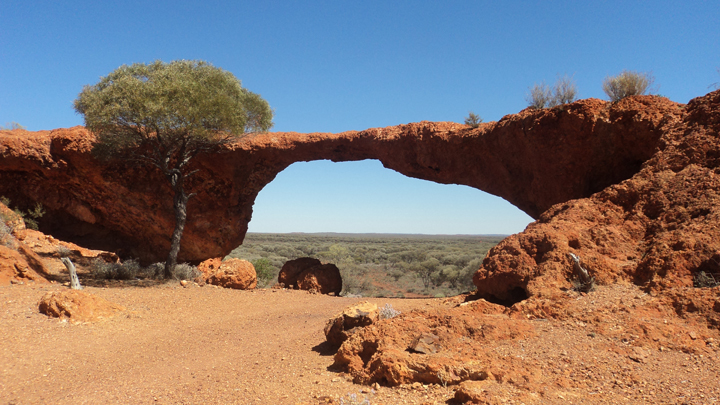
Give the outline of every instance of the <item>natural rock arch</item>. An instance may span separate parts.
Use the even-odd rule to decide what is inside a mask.
[[[184,235],[179,260],[196,261],[223,256],[242,243],[258,192],[280,172],[294,162],[327,159],[334,161],[377,159],[385,166],[408,176],[448,184],[463,184],[500,196],[535,218],[554,204],[588,196],[633,175],[654,152],[665,127],[682,114],[677,104],[658,97],[640,97],[631,102],[612,103],[591,99],[548,110],[525,110],[475,129],[457,123],[427,122],[339,133],[271,133],[251,135],[217,153],[198,157],[194,163],[200,171],[189,187],[199,192],[189,205],[189,220]],[[90,155],[93,137],[82,127],[32,132],[18,130],[0,132],[0,193],[19,203],[41,202],[48,212],[42,226],[48,232],[95,247],[122,248],[125,255],[152,261],[164,256],[168,248],[173,219],[169,195],[159,174],[150,168],[122,168],[100,164]]]

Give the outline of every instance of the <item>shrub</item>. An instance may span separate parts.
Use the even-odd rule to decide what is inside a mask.
[[[648,73],[641,73],[627,70],[622,72],[618,75],[613,77],[607,77],[603,82],[603,90],[613,102],[618,101],[626,97],[636,95],[643,95],[650,91],[650,87],[654,81],[654,77]]]
[[[71,254],[72,253],[70,249],[65,246],[64,246],[61,245],[57,247],[56,251],[59,256],[59,257],[64,258],[69,257]]]
[[[467,125],[472,126],[470,127],[475,128],[479,127],[479,124],[483,121],[481,117],[471,111],[470,110],[468,117],[466,117],[464,123]]]
[[[576,100],[577,92],[576,84],[571,76],[566,75],[559,78],[554,87],[554,91],[553,98],[552,102],[554,106],[566,104],[574,102]]]
[[[109,263],[100,258],[96,258],[91,265],[91,274],[97,279],[124,280],[132,280],[137,278],[142,269],[141,265],[136,260],[132,259],[127,260],[121,263]]]
[[[273,267],[269,259],[265,258],[261,258],[252,262],[255,269],[258,282],[258,284],[265,286],[272,280],[276,277]]]
[[[391,304],[387,303],[379,310],[379,318],[382,319],[391,319],[401,314],[401,312],[393,308]]]
[[[558,78],[552,89],[543,82],[532,87],[530,89],[526,99],[530,107],[538,109],[548,108],[570,103],[576,100],[577,92],[576,84],[571,76],[565,75]]]
[[[27,128],[23,126],[16,122],[9,122],[11,123],[6,123],[5,126],[0,126],[0,130],[9,130],[20,129],[24,130]]]
[[[543,82],[539,84],[536,84],[530,88],[529,93],[526,98],[526,100],[531,108],[537,109],[541,109],[551,107],[551,103],[553,97],[551,89]]]
[[[186,263],[182,263],[175,266],[172,273],[174,278],[180,280],[193,280],[202,274],[197,269],[197,267]]]

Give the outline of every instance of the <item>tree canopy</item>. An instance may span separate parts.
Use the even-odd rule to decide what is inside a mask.
[[[139,63],[121,66],[94,85],[85,86],[74,103],[76,111],[84,116],[86,127],[98,137],[93,150],[97,157],[127,159],[152,164],[161,170],[172,186],[176,226],[171,238],[171,245],[164,274],[169,277],[174,269],[187,216],[187,202],[194,195],[184,190],[184,180],[195,173],[186,166],[195,155],[235,139],[245,132],[266,131],[272,126],[273,112],[266,101],[258,95],[245,89],[234,75],[203,61],[180,60],[167,63],[157,61],[150,64]]]
[[[168,63],[157,61],[150,64],[139,63],[121,66],[94,85],[86,85],[74,103],[76,111],[85,116],[85,126],[97,135],[99,144],[96,152],[112,155],[120,150],[133,149],[148,143],[155,143],[160,149],[156,153],[182,146],[189,149],[211,145],[246,132],[265,131],[272,126],[273,113],[267,102],[258,95],[242,87],[240,81],[232,74],[206,62],[181,60]]]

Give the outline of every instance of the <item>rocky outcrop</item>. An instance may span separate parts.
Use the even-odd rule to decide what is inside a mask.
[[[72,290],[57,291],[49,292],[43,296],[38,306],[40,312],[52,317],[69,318],[74,321],[81,322],[96,321],[110,318],[125,310],[125,308],[121,306],[89,293],[82,291]]]
[[[32,248],[26,243],[25,235],[32,231],[26,229],[25,224],[21,216],[15,213],[0,201],[0,286],[15,283],[19,284],[28,281],[43,283],[48,281],[44,278],[50,273],[44,262]]]
[[[327,342],[334,346],[339,346],[360,328],[371,325],[379,320],[379,311],[376,304],[365,301],[351,306],[347,308],[341,313],[337,315],[328,321],[324,329]]]
[[[256,288],[257,283],[257,276],[254,266],[249,261],[233,258],[223,261],[220,257],[202,262],[197,268],[202,274],[205,283],[227,288],[247,290]]]
[[[550,296],[559,290],[572,288],[573,266],[566,253],[572,252],[580,257],[584,266],[600,285],[622,281],[637,284],[649,291],[692,286],[694,278],[701,272],[720,275],[720,125],[720,90],[691,101],[681,109],[683,114],[666,116],[662,136],[657,143],[657,150],[631,178],[607,187],[587,198],[571,200],[552,206],[523,232],[507,238],[491,250],[473,279],[480,296],[510,305],[524,298]],[[617,109],[631,109],[637,102],[649,98],[632,98],[617,102]]]
[[[689,119],[688,108],[660,97],[637,97],[618,103],[590,99],[547,110],[526,110],[474,128],[456,123],[426,122],[334,134],[322,133],[268,133],[249,136],[213,154],[198,156],[192,165],[199,170],[186,187],[197,194],[188,204],[189,219],[185,229],[179,260],[197,262],[213,257],[222,257],[241,244],[251,217],[255,197],[277,174],[294,162],[327,159],[338,161],[378,159],[387,167],[409,176],[449,184],[464,184],[500,196],[536,218],[555,204],[586,197],[633,176],[655,152],[663,135]],[[99,163],[90,153],[95,138],[82,127],[32,132],[20,130],[0,131],[0,194],[8,197],[24,209],[41,202],[48,212],[41,222],[41,231],[90,248],[117,251],[122,256],[137,256],[147,263],[162,260],[168,250],[174,222],[171,192],[162,175],[151,167],[131,167]]]

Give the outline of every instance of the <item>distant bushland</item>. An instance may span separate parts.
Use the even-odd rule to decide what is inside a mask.
[[[259,287],[271,287],[277,280],[277,274],[286,261],[302,257],[312,257],[337,265],[343,278],[343,294],[383,297],[429,296],[434,297],[450,296],[473,290],[472,276],[479,268],[488,251],[503,239],[504,235],[412,235],[390,234],[334,234],[330,233],[312,234],[295,233],[289,234],[248,233],[243,244],[231,252],[229,256],[262,264],[263,277],[258,277]]]

